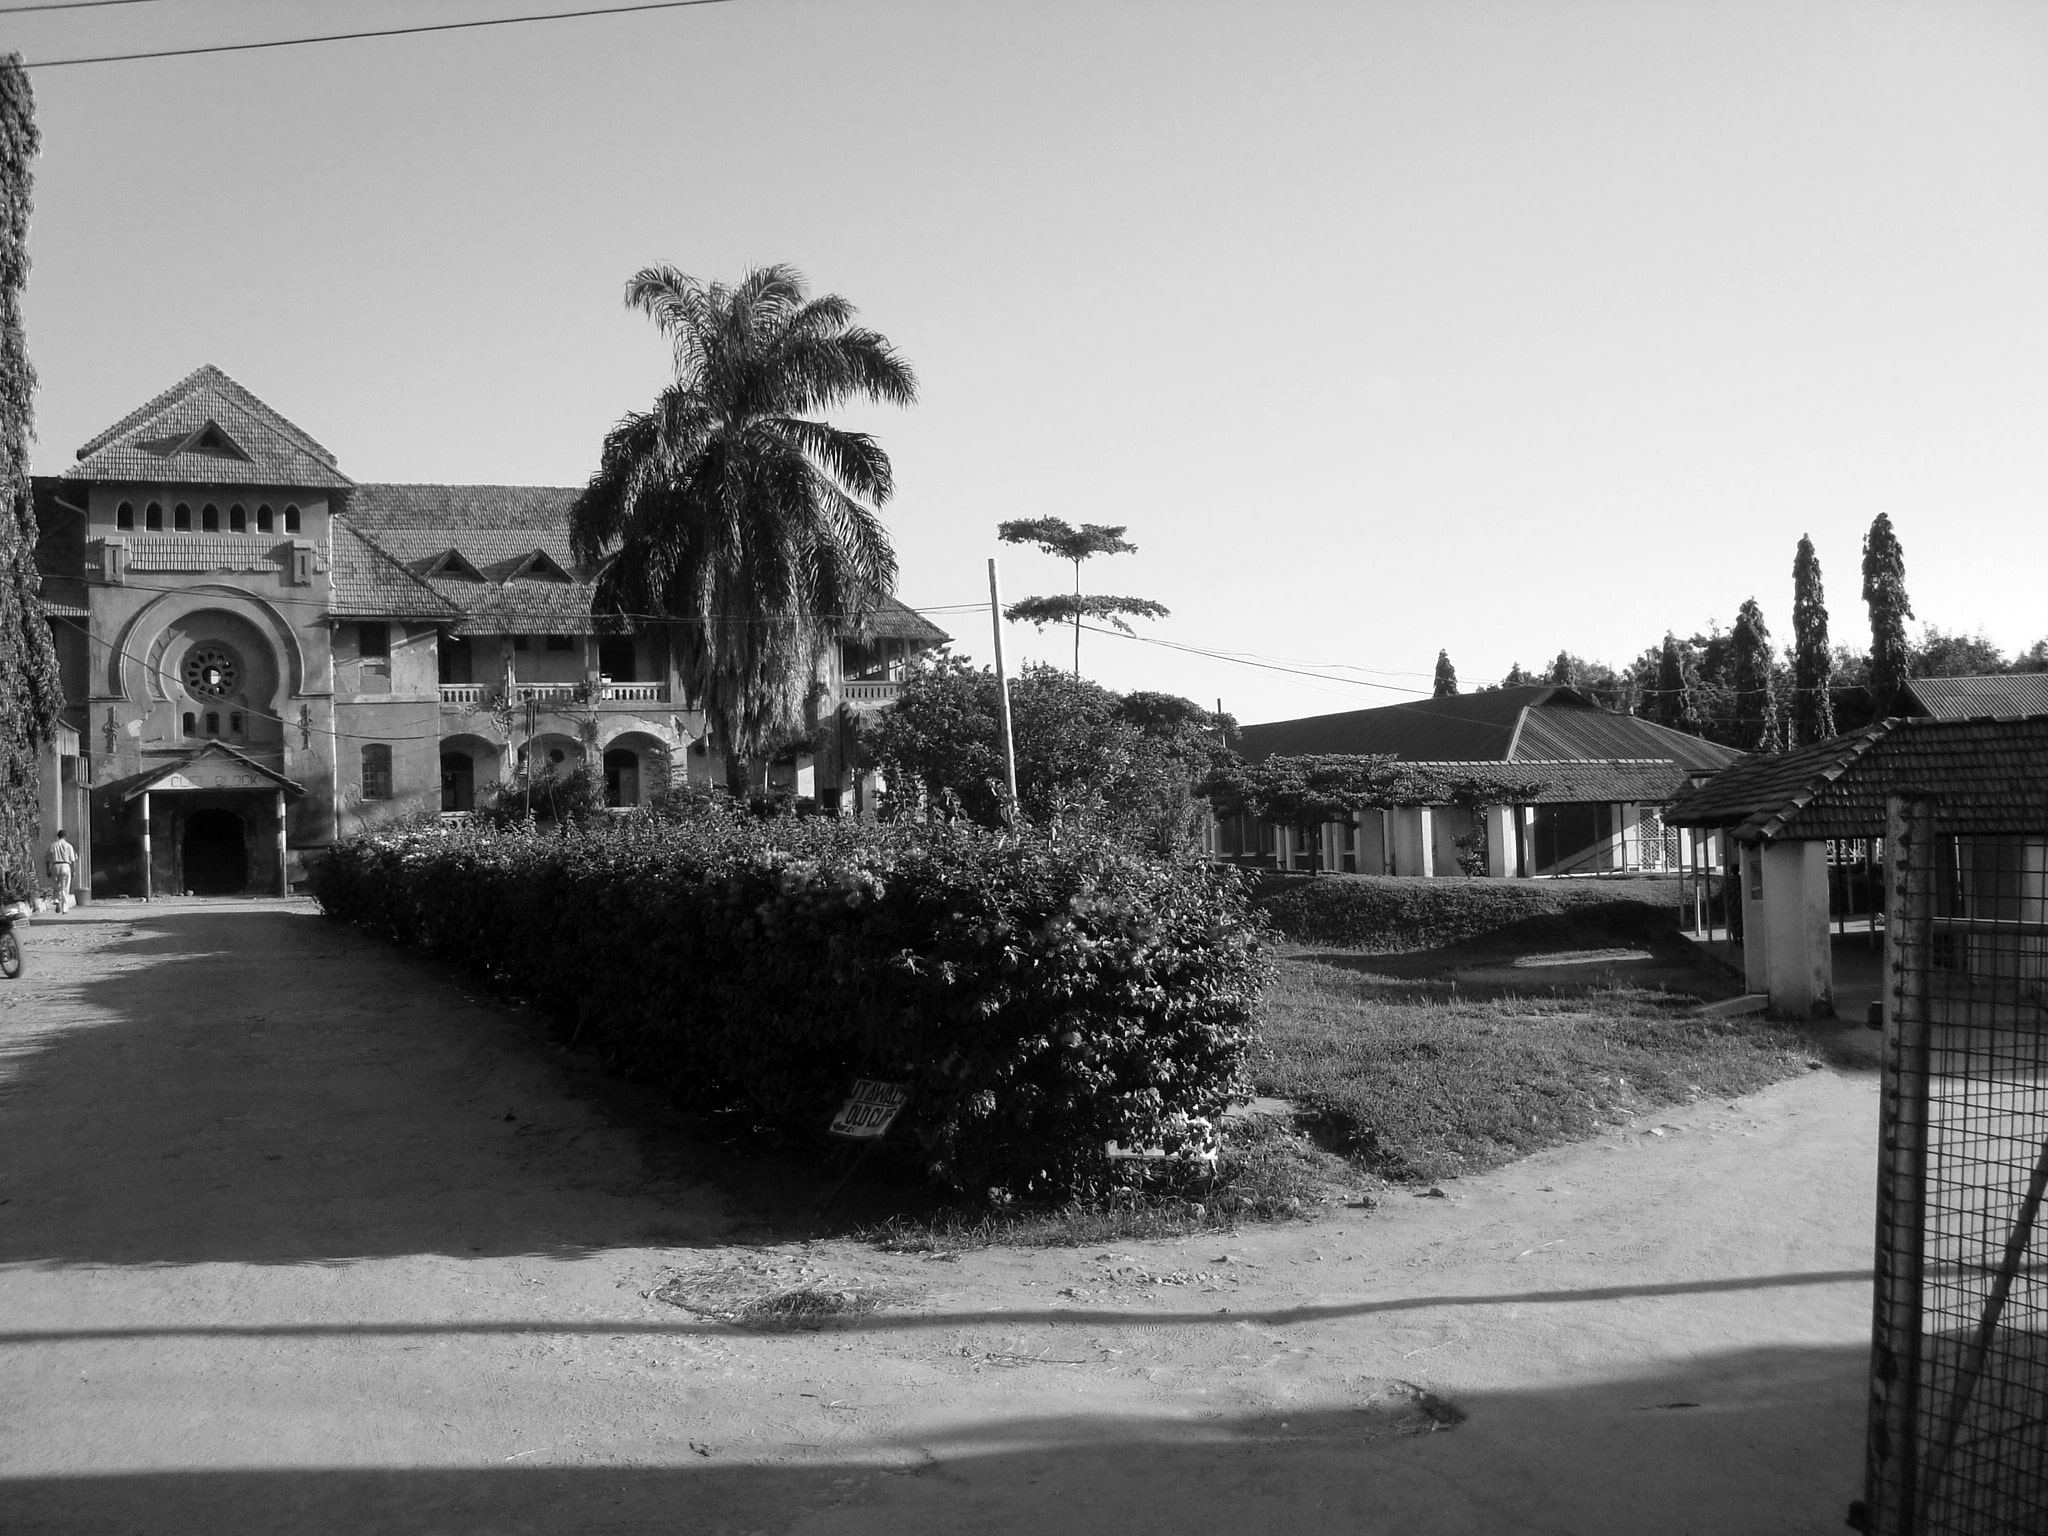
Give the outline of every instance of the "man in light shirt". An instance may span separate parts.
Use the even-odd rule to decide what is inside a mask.
[[[48,853],[48,867],[55,884],[54,912],[62,916],[73,904],[72,891],[78,857],[77,850],[67,841],[64,829],[59,828]]]

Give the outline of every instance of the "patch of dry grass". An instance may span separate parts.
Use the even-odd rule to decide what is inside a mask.
[[[1461,984],[1455,967],[1423,968],[1345,952],[1282,952],[1262,1011],[1262,1053],[1254,1068],[1260,1091],[1292,1099],[1317,1116],[1324,1139],[1384,1179],[1429,1181],[1491,1167],[1542,1148],[1580,1139],[1659,1107],[1746,1093],[1807,1069],[1824,1048],[1821,1034],[1760,1016],[1717,1021],[1696,1016],[1698,996],[1607,979],[1556,984],[1546,966],[1527,967],[1527,981],[1494,981],[1518,956],[1481,956],[1486,982]],[[1700,990],[1715,996],[1726,985],[1704,974]]]

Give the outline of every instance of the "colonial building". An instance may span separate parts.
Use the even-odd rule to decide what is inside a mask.
[[[641,622],[629,633],[606,633],[590,613],[596,571],[575,564],[567,537],[574,488],[355,483],[310,435],[209,365],[86,442],[64,475],[36,479],[44,603],[53,625],[67,698],[66,731],[46,775],[49,822],[63,821],[87,858],[86,888],[94,894],[277,892],[302,877],[304,855],[336,838],[422,811],[462,812],[518,773],[602,767],[608,802],[631,807],[672,781],[723,782],[723,754],[680,682],[671,626]],[[772,781],[846,812],[858,810],[862,787],[850,758],[856,711],[887,706],[908,657],[947,638],[918,614],[888,601],[861,638],[820,664],[807,736],[770,770]]]

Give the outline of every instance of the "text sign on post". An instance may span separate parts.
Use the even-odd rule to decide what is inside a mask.
[[[854,1139],[874,1139],[884,1136],[909,1098],[909,1085],[864,1079],[854,1081],[851,1094],[839,1110],[829,1128],[829,1134]]]

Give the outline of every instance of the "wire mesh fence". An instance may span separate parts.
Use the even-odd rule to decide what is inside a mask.
[[[2048,829],[1938,836],[1929,801],[1895,802],[1889,829],[1888,989],[1871,1410],[1864,1529],[1890,1536],[2039,1536],[2048,1530],[2048,1227],[2041,1215],[2048,1184]]]

